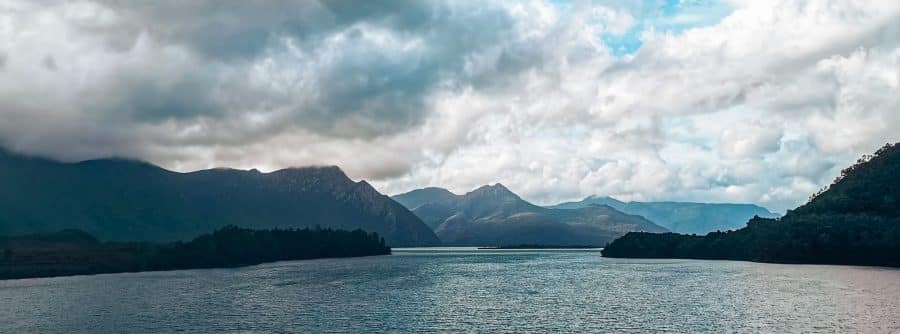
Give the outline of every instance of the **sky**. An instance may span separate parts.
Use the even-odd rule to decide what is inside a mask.
[[[597,194],[628,200],[665,200],[755,203],[779,212],[800,205],[862,155],[900,137],[900,1],[817,0],[797,1],[742,0],[590,1],[287,1],[230,1],[210,0],[112,1],[3,0],[0,4],[0,145],[14,151],[69,161],[115,156],[141,159],[178,171],[226,167],[269,171],[290,166],[339,165],[352,179],[366,179],[384,193],[394,194],[425,186],[440,186],[461,194],[483,184],[501,183],[534,203],[548,204]]]

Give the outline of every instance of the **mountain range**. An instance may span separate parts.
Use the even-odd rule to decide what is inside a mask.
[[[779,216],[765,208],[752,204],[710,203],[675,202],[623,202],[611,197],[591,196],[577,202],[568,202],[550,206],[550,208],[561,209],[575,209],[593,205],[606,205],[625,213],[642,216],[665,228],[677,233],[692,234],[704,234],[716,231],[734,230],[744,227],[749,219],[755,216],[766,218],[774,218]]]
[[[425,188],[394,196],[393,199],[405,206],[432,228],[445,245],[464,246],[501,246],[527,244],[540,245],[602,245],[630,231],[666,232],[667,230],[640,216],[625,214],[609,206],[595,205],[571,210],[546,208],[527,202],[501,184],[480,187],[463,195],[457,195],[443,188]]]
[[[378,233],[390,246],[427,246],[440,244],[439,239],[423,222],[403,206],[377,191],[365,181],[353,182],[337,167],[319,167],[293,168],[264,173],[254,170],[214,169],[185,173],[172,172],[145,162],[121,159],[106,159],[67,163],[21,155],[0,149],[0,235],[16,235],[54,232],[70,228],[79,229],[106,241],[163,241],[186,240],[228,225],[259,229],[312,227],[316,226],[349,230],[359,229]]]

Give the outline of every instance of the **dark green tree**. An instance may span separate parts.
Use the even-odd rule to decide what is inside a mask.
[[[900,197],[900,145],[888,144],[874,154],[862,157],[856,164],[848,168],[824,191],[813,196],[807,204],[789,212],[781,219],[752,218],[744,229],[725,232],[716,232],[701,236],[671,234],[630,233],[614,241],[603,250],[603,256],[619,257],[725,259],[788,263],[807,263],[900,266],[900,208],[895,200]]]

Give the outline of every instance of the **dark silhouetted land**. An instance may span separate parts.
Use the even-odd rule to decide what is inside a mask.
[[[320,227],[347,230],[361,229],[380,234],[390,246],[432,246],[441,243],[434,233],[418,218],[403,206],[377,191],[365,181],[353,182],[337,166],[292,168],[265,173],[254,170],[214,169],[185,173],[172,172],[144,162],[119,159],[107,159],[67,163],[16,154],[0,149],[0,235],[19,235],[56,232],[65,229],[79,229],[106,241],[137,241],[160,242],[183,241],[228,225],[259,229]]]
[[[360,230],[351,231],[324,229],[254,230],[228,226],[212,233],[202,235],[188,242],[178,242],[162,244],[143,243],[101,242],[87,233],[77,230],[66,230],[54,233],[0,238],[0,279],[8,279],[109,273],[245,266],[268,262],[306,259],[351,257],[390,254],[391,250],[378,235]]]

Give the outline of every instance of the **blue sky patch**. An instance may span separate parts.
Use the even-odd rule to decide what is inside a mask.
[[[621,35],[609,34],[602,34],[601,39],[610,50],[612,54],[618,57],[635,53],[642,47],[642,34],[649,30],[677,34],[690,29],[708,26],[716,24],[733,12],[733,8],[724,2],[711,0],[666,0],[662,1],[648,1],[636,7],[627,8],[635,18],[634,26],[628,31]]]

